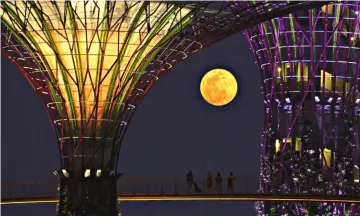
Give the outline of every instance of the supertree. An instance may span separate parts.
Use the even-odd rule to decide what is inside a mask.
[[[293,11],[299,7],[304,8],[317,6],[324,3],[301,2],[285,4],[263,2],[242,7],[228,2],[184,2],[180,3],[129,1],[104,1],[91,0],[87,1],[1,1],[2,53],[10,59],[24,75],[46,105],[46,110],[57,137],[60,156],[60,170],[54,172],[60,179],[59,192],[58,215],[99,215],[104,216],[117,214],[116,197],[116,180],[120,175],[117,171],[118,155],[127,126],[138,104],[153,85],[176,64],[202,48],[224,37],[271,18]],[[227,11],[228,7],[233,7],[232,14]]]
[[[359,196],[359,175],[360,149],[359,134],[360,130],[359,107],[360,97],[359,93],[360,57],[359,19],[360,1],[341,1],[315,9],[298,11],[285,16],[267,21],[246,30],[245,34],[255,55],[256,61],[262,77],[262,91],[264,96],[265,114],[264,130],[261,147],[262,147],[260,174],[260,193],[266,193],[296,195],[303,194],[318,196],[334,195],[345,196]],[[300,203],[275,202],[258,202],[255,207],[258,215],[360,215],[360,207],[353,204],[316,203],[312,204],[304,202]]]

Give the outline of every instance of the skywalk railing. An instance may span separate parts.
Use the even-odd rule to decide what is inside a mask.
[[[210,188],[208,187],[206,178],[202,179],[194,179],[194,184],[191,185],[191,190],[189,190],[189,185],[185,177],[175,177],[177,178],[165,177],[137,178],[120,178],[117,183],[117,192],[119,200],[135,201],[164,200],[201,200],[254,201],[259,200],[295,202],[297,201],[306,202],[339,202],[360,203],[360,194],[344,195],[329,195],[316,193],[298,194],[277,194],[267,193],[263,194],[258,191],[259,186],[259,176],[248,176],[246,177],[238,177],[233,182],[233,187],[229,188],[227,184],[227,178],[224,176],[222,182],[219,186],[214,179]],[[1,181],[1,201],[5,203],[25,203],[26,200],[29,203],[52,202],[57,202],[59,182],[58,180],[53,180],[49,181]]]
[[[183,177],[165,177],[137,178],[130,178],[120,177],[117,183],[117,190],[118,196],[125,195],[187,195],[192,194],[196,195],[209,194],[215,194],[250,193],[252,194],[257,193],[259,182],[259,176],[249,177],[237,177],[237,179],[233,181],[233,185],[232,189],[227,187],[227,177],[223,177],[221,185],[217,185],[214,179],[210,188],[206,186],[206,178],[202,179],[194,179],[194,183],[189,191],[187,180],[185,176]],[[48,181],[1,181],[1,200],[8,199],[26,198],[37,197],[58,197],[59,180],[52,180]]]

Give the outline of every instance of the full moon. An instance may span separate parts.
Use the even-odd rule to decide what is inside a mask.
[[[217,106],[223,106],[231,102],[235,97],[237,93],[238,87],[236,79],[229,71],[222,69],[213,69],[204,75],[201,81],[200,86],[200,90],[201,94],[205,101],[212,105]]]

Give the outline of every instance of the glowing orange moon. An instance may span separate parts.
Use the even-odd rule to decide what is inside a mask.
[[[231,102],[235,97],[238,91],[238,87],[236,79],[229,71],[222,69],[214,69],[205,74],[201,81],[200,86],[200,90],[201,94],[205,101],[212,105],[217,106],[223,106]]]

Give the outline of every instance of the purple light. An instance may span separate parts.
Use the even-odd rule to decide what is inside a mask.
[[[359,87],[360,57],[359,13],[359,1],[335,3],[317,9],[302,11],[269,21],[247,30],[245,34],[255,55],[262,79],[262,88],[266,113],[264,131],[262,142],[261,188],[266,192],[285,193],[306,194],[310,193],[321,194],[331,194],[343,196],[359,193],[360,187],[354,180],[354,174],[355,165],[360,165],[360,146],[358,134],[360,127]],[[287,209],[277,208],[288,204],[278,202],[270,203],[264,202],[268,209],[263,209],[262,214],[284,214],[290,211],[299,213],[299,209],[307,210],[309,214],[328,214],[335,211],[342,215],[353,209],[360,211],[359,207],[351,207],[345,204],[335,205],[330,203],[324,204],[318,203],[322,213],[314,212],[303,203],[296,203]]]

